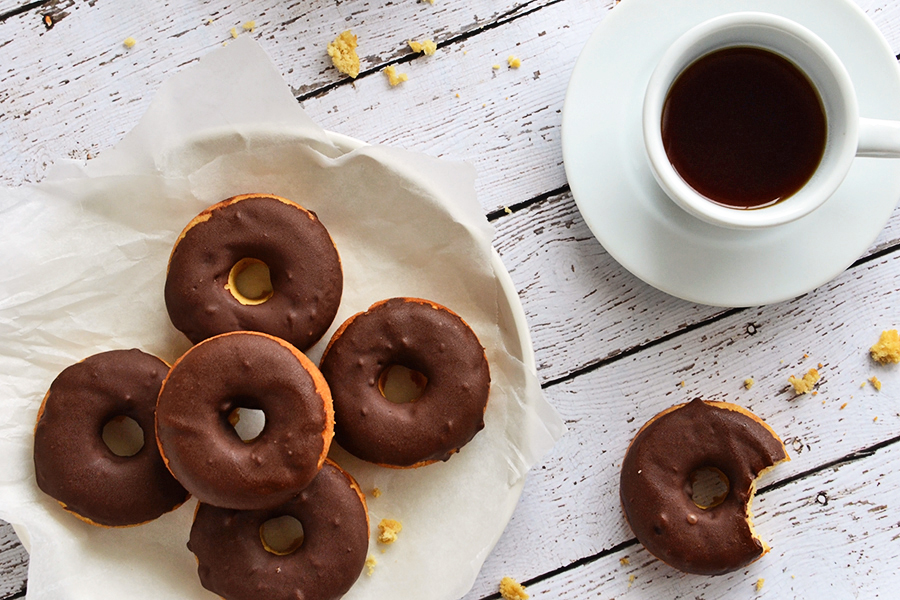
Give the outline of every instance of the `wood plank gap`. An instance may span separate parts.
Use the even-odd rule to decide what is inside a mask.
[[[27,587],[23,587],[23,589],[10,596],[8,596],[0,600],[16,600],[25,599],[27,592]]]
[[[763,494],[786,486],[802,479],[819,473],[828,469],[848,464],[873,455],[877,452],[900,441],[900,435],[853,452],[849,454],[776,482],[759,489],[758,493]]]
[[[466,40],[474,36],[526,17],[540,10],[567,0],[551,0],[529,10],[522,11],[521,8],[538,0],[534,0],[514,7],[502,14],[495,20],[437,43],[437,48],[442,49],[446,47]],[[411,62],[421,55],[410,51],[408,54],[385,62],[375,67],[360,72],[356,78],[344,78],[295,97],[299,102],[318,97],[340,86],[360,80],[374,73],[379,73],[387,66],[403,64]]]
[[[0,24],[5,20],[41,7],[50,3],[52,0],[38,0],[21,6],[0,15]]]
[[[492,222],[498,219],[547,200],[551,198],[565,194],[571,191],[567,183],[555,189],[547,192],[546,192],[532,198],[491,212],[487,214],[487,221]]]
[[[726,309],[710,318],[687,326],[683,328],[653,340],[645,344],[640,344],[626,349],[616,354],[585,365],[563,376],[543,382],[541,386],[544,389],[563,383],[595,370],[601,367],[667,342],[675,338],[748,310],[750,307]]]
[[[605,557],[639,544],[637,538],[632,538],[609,548],[602,550],[596,554],[579,559],[569,564],[519,583],[526,587],[533,585],[571,570],[578,568],[596,561]],[[501,598],[499,591],[479,599],[482,600],[496,600]]]

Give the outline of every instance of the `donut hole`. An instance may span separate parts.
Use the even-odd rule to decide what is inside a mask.
[[[228,421],[234,429],[239,438],[246,443],[256,440],[261,434],[265,426],[265,414],[262,410],[239,406],[231,411],[228,416]]]
[[[384,398],[393,403],[398,404],[411,403],[421,397],[427,384],[427,378],[420,372],[402,365],[391,365],[383,371],[378,381],[379,390]]]
[[[117,456],[124,457],[130,457],[135,455],[144,447],[144,433],[139,424],[133,418],[121,415],[113,418],[105,424],[102,430],[102,438],[108,449]]]
[[[270,553],[283,556],[293,553],[301,546],[304,540],[304,534],[302,525],[299,520],[289,515],[285,515],[265,521],[260,528],[260,538],[265,549]]]
[[[237,262],[230,270],[226,287],[238,302],[244,305],[257,305],[263,303],[273,296],[273,289],[269,268],[263,261],[253,258],[244,258]]]
[[[690,477],[692,492],[691,498],[696,506],[705,510],[713,508],[724,501],[730,491],[730,483],[727,476],[721,471],[714,467],[702,467],[691,473]]]

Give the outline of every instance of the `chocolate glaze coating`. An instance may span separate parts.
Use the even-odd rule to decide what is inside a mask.
[[[199,504],[187,547],[197,556],[199,576],[202,586],[228,600],[334,600],[344,595],[358,578],[367,559],[369,527],[365,502],[352,478],[328,460],[311,484],[290,501],[269,510],[238,511]],[[304,535],[302,545],[291,554],[277,555],[266,550],[261,540],[260,528],[268,520],[286,515],[294,516],[301,523]]]
[[[265,334],[250,332],[234,332],[211,338],[193,347],[175,363],[164,382],[158,398],[156,437],[166,463],[177,479],[202,502],[222,507],[240,509],[263,509],[281,504],[295,495],[315,477],[328,451],[333,433],[333,414],[328,387],[315,365],[300,352],[284,341]],[[262,410],[265,416],[264,429],[254,440],[244,443],[227,419],[238,407]]]
[[[264,332],[286,340],[301,350],[306,350],[322,337],[333,321],[340,303],[343,281],[340,258],[327,231],[315,214],[287,200],[270,195],[252,194],[232,198],[212,206],[192,220],[176,243],[170,258],[165,287],[165,301],[172,323],[194,343],[224,332],[247,330]],[[245,257],[260,260],[268,266],[273,290],[273,296],[259,305],[242,305],[226,287],[231,268]]]
[[[636,536],[649,552],[671,566],[688,573],[715,575],[734,571],[758,559],[767,550],[750,528],[748,507],[756,477],[764,470],[788,458],[783,445],[778,436],[760,420],[734,405],[695,400],[657,415],[637,435],[626,453],[621,472],[620,495],[626,517]],[[709,509],[701,509],[692,500],[691,473],[705,467],[716,468],[727,476],[730,488],[723,502]]]
[[[105,526],[128,526],[150,521],[180,505],[187,499],[187,493],[166,468],[154,440],[154,416],[157,394],[169,367],[162,360],[136,349],[105,352],[94,355],[62,371],[52,383],[40,409],[35,431],[34,458],[36,481],[39,488],[60,502],[68,510],[92,523]],[[145,444],[135,455],[128,457],[116,456],[101,439],[104,426],[116,416],[130,417],[142,428]]]
[[[334,401],[336,425],[335,439],[345,449],[359,458],[382,465],[409,467],[447,459],[476,435],[484,426],[483,417],[490,391],[490,372],[483,348],[474,333],[462,319],[450,310],[425,300],[406,298],[395,298],[374,304],[368,311],[353,316],[335,333],[321,361],[321,370],[331,388]],[[400,365],[421,373],[428,379],[421,397],[410,403],[396,404],[387,400],[380,391],[379,380],[383,373],[392,365]]]

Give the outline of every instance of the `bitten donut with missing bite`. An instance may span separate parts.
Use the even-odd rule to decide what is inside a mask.
[[[343,288],[343,277],[340,259],[330,235],[315,214],[286,199],[266,194],[248,194],[233,197],[210,207],[193,219],[179,236],[170,257],[165,285],[165,302],[172,323],[194,343],[222,333],[242,330],[263,332],[286,340],[303,352],[317,342],[331,325],[339,306]],[[262,277],[262,286],[249,295],[240,287],[241,275],[249,269],[268,269],[268,282]]]
[[[267,510],[237,511],[199,504],[187,546],[197,557],[200,580],[204,587],[228,600],[334,600],[344,595],[358,578],[364,566],[368,549],[369,524],[364,496],[353,478],[329,459],[308,487],[284,504]],[[266,521],[285,516],[296,518],[302,527],[302,542],[294,549],[290,548],[285,552],[276,552],[267,546],[262,528]]]
[[[457,314],[433,302],[414,298],[394,298],[376,303],[367,310],[348,319],[333,336],[321,360],[321,369],[331,389],[335,408],[336,440],[341,447],[363,460],[386,466],[416,467],[448,458],[474,437],[484,426],[484,416],[490,389],[490,372],[484,349],[473,331]],[[424,376],[424,386],[418,398],[408,403],[393,403],[383,395],[384,376],[394,365],[400,365]]]
[[[334,417],[328,385],[315,365],[301,352],[283,340],[259,332],[234,332],[213,337],[193,347],[176,361],[162,385],[157,405],[156,438],[166,464],[175,477],[201,502],[227,508],[253,510],[277,506],[290,499],[311,482],[325,460],[333,434]],[[243,441],[228,420],[239,407],[263,411],[265,421],[262,431],[253,440]]]
[[[152,520],[182,504],[189,495],[166,469],[154,439],[154,414],[158,392],[169,367],[162,360],[136,349],[110,351],[94,355],[63,370],[52,383],[39,410],[35,431],[33,459],[38,487],[84,521],[97,525],[115,527],[136,525]],[[105,443],[102,436],[104,426],[118,417],[127,417],[135,421],[143,433],[144,445],[132,456],[117,456]]]
[[[768,551],[768,546],[754,533],[749,506],[755,489],[755,481],[762,473],[789,458],[779,437],[768,425],[747,410],[730,403],[695,400],[690,403],[674,406],[659,414],[642,427],[628,448],[621,471],[620,495],[626,518],[637,538],[651,554],[673,567],[685,572],[706,575],[724,574],[741,568],[759,558]],[[727,492],[706,508],[701,508],[693,499],[693,475],[703,469],[715,469],[727,478]]]

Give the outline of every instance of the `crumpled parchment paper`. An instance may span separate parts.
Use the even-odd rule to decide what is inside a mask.
[[[328,335],[307,353],[317,362],[331,333],[349,316],[386,297],[423,297],[450,307],[471,325],[486,348],[493,378],[485,429],[448,462],[410,470],[386,469],[364,463],[335,447],[330,455],[355,477],[367,496],[373,533],[382,517],[400,520],[404,526],[396,543],[383,547],[371,536],[370,553],[378,561],[371,576],[363,572],[347,599],[452,599],[466,594],[513,512],[527,471],[565,430],[560,418],[544,399],[533,372],[522,362],[523,322],[509,317],[519,309],[514,291],[499,284],[506,276],[491,247],[492,232],[475,197],[472,167],[386,147],[364,146],[323,132],[302,110],[260,47],[247,37],[211,53],[165,82],[137,127],[114,148],[86,164],[60,161],[41,184],[0,190],[0,253],[4,260],[0,284],[0,517],[15,524],[31,548],[27,598],[44,600],[145,598],[181,600],[215,598],[199,585],[194,556],[186,549],[195,501],[148,524],[119,530],[94,527],[74,518],[35,486],[32,458],[32,435],[38,407],[53,378],[65,367],[94,353],[117,348],[139,348],[172,363],[190,344],[169,322],[162,297],[166,265],[174,240],[189,220],[208,205],[240,193],[263,192],[285,196],[316,212],[335,240],[344,268],[345,290],[340,311]]]

